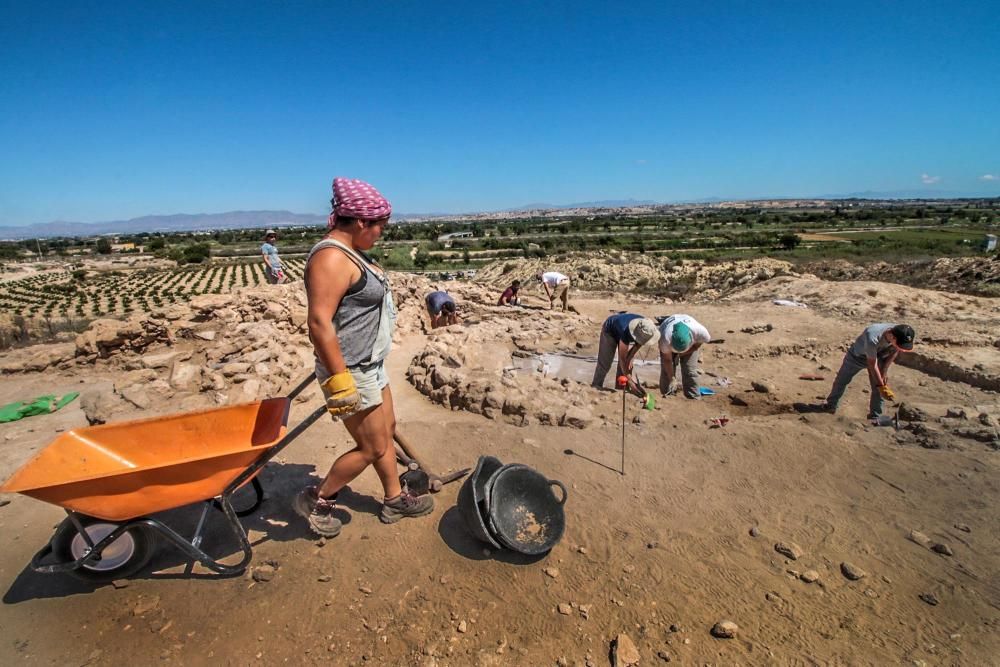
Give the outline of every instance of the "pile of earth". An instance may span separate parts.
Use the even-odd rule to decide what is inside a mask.
[[[114,377],[112,386],[93,385],[81,398],[90,423],[103,423],[122,413],[151,409],[170,401],[187,410],[251,401],[285,393],[313,370],[313,355],[306,328],[306,296],[301,281],[262,289],[242,289],[228,295],[201,295],[193,300],[122,320],[98,319],[71,341],[27,347],[8,352],[0,364],[0,373],[7,374],[52,370]],[[429,289],[425,278],[406,274],[391,275],[398,313],[396,339],[424,328],[423,297]]]
[[[538,272],[557,271],[571,277],[574,288],[592,291],[606,291],[650,293],[673,299],[714,298],[780,275],[797,275],[790,263],[768,258],[718,262],[699,260],[673,259],[650,254],[613,251],[603,251],[562,255],[542,259],[518,259],[491,263],[477,273],[476,282],[501,289],[515,279],[520,280],[527,288],[541,290],[534,277]]]
[[[864,264],[856,264],[843,260],[828,260],[806,263],[799,268],[828,280],[844,281],[865,280],[876,280],[973,295],[993,297],[1000,296],[1000,253],[982,257],[944,258],[902,262],[876,262]]]

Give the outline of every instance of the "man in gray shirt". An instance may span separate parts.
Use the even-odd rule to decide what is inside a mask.
[[[915,335],[913,328],[904,324],[879,323],[868,326],[849,348],[835,379],[832,389],[823,406],[823,410],[830,413],[836,412],[840,400],[848,385],[857,373],[867,369],[871,389],[868,418],[875,418],[882,414],[884,400],[894,400],[895,396],[888,384],[888,371],[900,351],[912,351]]]

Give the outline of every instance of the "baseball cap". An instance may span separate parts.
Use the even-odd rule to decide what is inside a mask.
[[[677,322],[673,327],[670,342],[670,346],[673,352],[679,353],[684,352],[691,347],[693,340],[692,334],[690,328],[682,322]]]
[[[915,333],[911,326],[903,324],[900,324],[893,327],[891,330],[896,340],[897,347],[907,351],[912,350],[914,345]]]
[[[653,321],[647,318],[638,318],[628,322],[628,329],[634,339],[638,345],[644,345],[658,336],[658,331]]]

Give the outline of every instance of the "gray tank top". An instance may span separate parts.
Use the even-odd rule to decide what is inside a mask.
[[[395,310],[387,277],[374,272],[371,267],[374,263],[366,257],[337,241],[325,239],[314,245],[307,258],[306,267],[317,251],[327,248],[336,248],[346,254],[361,270],[361,278],[349,287],[333,316],[333,320],[342,354],[349,369],[375,364],[383,360],[388,354],[395,317]],[[316,358],[316,372],[321,382],[331,375]]]

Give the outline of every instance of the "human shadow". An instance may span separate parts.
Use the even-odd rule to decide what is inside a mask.
[[[320,483],[314,466],[305,464],[278,463],[271,461],[260,471],[258,478],[264,489],[264,499],[259,508],[239,520],[253,548],[269,541],[284,542],[302,539],[319,539],[310,530],[305,520],[293,511],[292,500],[304,487]],[[36,572],[27,565],[18,575],[3,596],[4,604],[15,604],[33,599],[56,598],[91,592],[110,583],[85,581],[66,573],[45,574]],[[164,536],[156,540],[155,552],[149,565],[129,579],[189,579],[218,578],[228,576],[208,571],[192,571],[192,560]],[[242,556],[242,550],[231,524],[217,506],[209,506],[205,514],[200,549],[222,563],[236,564]],[[194,537],[206,503],[200,502],[160,513],[153,516],[188,540]],[[377,514],[381,504],[370,496],[359,494],[345,486],[337,502],[350,511]],[[248,485],[234,494],[232,504],[237,511],[251,506],[253,498],[252,488]],[[345,525],[351,522],[351,512],[337,508],[336,515]]]
[[[538,562],[547,556],[548,552],[537,555],[526,555],[506,549],[498,549],[479,540],[473,536],[466,526],[457,505],[448,509],[442,516],[438,525],[438,532],[442,539],[449,548],[457,554],[465,558],[478,561],[491,560],[516,565],[528,565]]]

